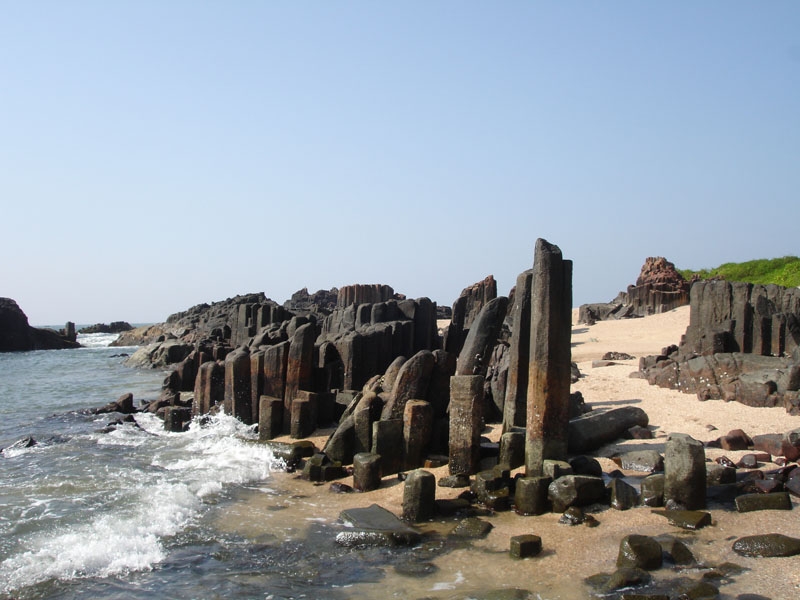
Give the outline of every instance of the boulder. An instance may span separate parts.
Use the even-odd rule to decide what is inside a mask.
[[[642,535],[632,534],[625,537],[621,540],[617,559],[616,563],[617,567],[638,568],[646,570],[652,570],[659,569],[662,565],[662,548],[658,541],[653,538]]]
[[[687,435],[672,433],[666,442],[664,460],[665,483],[664,494],[667,508],[694,510],[704,508],[706,503],[706,479],[705,456],[703,444]]]
[[[134,398],[132,393],[125,393],[116,401],[108,404],[104,406],[93,410],[94,414],[116,413],[131,414],[138,412],[134,405]]]
[[[580,454],[594,450],[605,444],[622,437],[627,430],[636,425],[646,427],[649,422],[647,414],[639,407],[629,406],[610,410],[605,412],[594,411],[590,414],[569,421],[568,440],[568,449],[571,454]]]
[[[411,399],[425,399],[429,383],[436,363],[433,353],[428,350],[421,350],[404,363],[398,373],[388,400],[382,411],[381,419],[402,419],[407,401]]]
[[[562,512],[570,506],[584,506],[606,500],[606,490],[602,478],[582,475],[566,475],[555,480],[548,487],[548,497],[552,503],[554,512]]]
[[[349,547],[366,546],[407,546],[415,544],[421,539],[420,533],[399,519],[394,514],[376,504],[366,508],[353,508],[342,511],[339,518],[349,528],[337,534],[336,541],[340,545]]]
[[[800,554],[800,539],[790,537],[782,534],[775,533],[771,533],[744,537],[737,539],[733,545],[733,549],[737,554],[750,557],[785,557],[794,556]]]

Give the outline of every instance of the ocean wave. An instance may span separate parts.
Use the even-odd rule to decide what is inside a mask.
[[[79,333],[77,336],[78,343],[87,348],[96,348],[107,347],[120,336],[116,333],[99,333],[83,334]]]
[[[71,527],[57,533],[41,532],[30,541],[31,549],[0,562],[0,581],[6,581],[2,589],[5,593],[50,579],[66,580],[85,577],[101,577],[133,571],[149,569],[166,557],[160,538],[175,534],[188,525],[199,509],[200,501],[183,483],[163,483],[155,486],[144,486],[137,492],[133,509],[128,515],[110,514],[99,516],[82,525]]]
[[[256,442],[254,430],[229,416],[219,415],[202,424],[195,421],[186,433],[165,432],[161,419],[147,413],[136,415],[138,426],[125,424],[108,434],[90,433],[82,439],[95,444],[96,453],[121,453],[137,465],[121,464],[114,468],[108,463],[84,471],[84,485],[70,493],[67,486],[60,489],[72,498],[59,497],[61,501],[83,506],[83,516],[64,522],[47,514],[46,507],[30,507],[27,532],[16,544],[17,549],[0,563],[0,593],[7,594],[47,581],[110,576],[151,569],[169,555],[169,547],[165,539],[175,535],[197,521],[211,497],[231,486],[265,482],[277,463],[269,448]],[[95,489],[103,500],[79,502],[80,497],[92,496]]]

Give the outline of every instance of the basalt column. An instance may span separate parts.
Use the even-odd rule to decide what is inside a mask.
[[[246,347],[240,347],[225,358],[224,405],[225,412],[248,424],[253,424],[252,409],[250,364],[251,366],[250,353]]]
[[[526,427],[527,421],[527,398],[530,352],[531,297],[532,271],[528,270],[519,275],[516,282],[513,310],[513,330],[509,352],[510,352],[503,421],[503,431],[508,432],[514,427]]]
[[[527,430],[525,454],[527,476],[542,476],[543,460],[548,459],[563,459],[567,457],[571,347],[572,261],[563,260],[560,248],[538,238],[535,249],[531,297],[530,353],[527,401]]]

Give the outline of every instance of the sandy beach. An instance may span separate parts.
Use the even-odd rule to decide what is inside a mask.
[[[747,569],[729,581],[718,582],[721,598],[732,599],[747,593],[777,599],[795,598],[800,592],[797,558],[746,558],[733,553],[732,542],[741,536],[774,532],[800,538],[800,522],[795,511],[763,511],[743,514],[711,508],[713,525],[692,533],[675,527],[645,506],[623,511],[608,509],[593,514],[601,524],[594,528],[558,524],[559,513],[526,518],[507,511],[484,517],[495,526],[486,538],[475,542],[470,549],[457,550],[433,560],[438,570],[427,577],[406,577],[389,569],[381,583],[354,585],[351,597],[462,598],[470,594],[498,588],[522,588],[539,594],[540,598],[585,598],[590,593],[582,578],[596,573],[614,571],[620,539],[630,533],[649,535],[671,534],[686,542],[701,565],[712,566],[730,561]],[[601,322],[591,326],[577,325],[577,310],[573,315],[572,354],[583,376],[571,389],[581,393],[594,410],[630,405],[640,407],[648,414],[653,440],[621,440],[595,452],[606,473],[618,467],[609,458],[619,453],[647,447],[663,452],[665,439],[672,432],[686,433],[705,443],[739,427],[750,435],[800,429],[800,417],[791,417],[781,408],[750,408],[735,402],[699,401],[695,396],[651,386],[644,380],[629,377],[638,368],[638,357],[659,353],[662,347],[678,343],[689,321],[689,306],[667,313],[639,319]],[[314,521],[336,522],[341,509],[378,504],[400,515],[403,487],[396,477],[386,477],[382,489],[365,494],[330,494],[328,484],[317,486],[297,479],[297,474],[276,473],[271,485],[282,494],[251,493],[227,511],[218,526],[253,539],[266,536],[288,539],[303,534],[310,504],[314,507]],[[538,557],[518,561],[508,557],[509,537],[529,532],[541,536],[544,550]],[[611,366],[592,368],[592,363],[608,351],[623,352],[637,357]],[[693,569],[678,574],[667,567],[653,573],[655,580],[683,576],[699,581],[704,569]],[[422,532],[443,533],[456,524],[452,519],[419,525]],[[724,454],[736,462],[745,453],[707,449],[709,460]],[[437,487],[437,498],[454,498],[464,490]],[[497,440],[500,425],[488,427],[484,435]],[[437,478],[447,474],[447,467],[431,469]],[[633,483],[645,474],[626,472]],[[321,448],[325,436],[314,439]],[[281,503],[281,510],[273,509],[276,502]]]

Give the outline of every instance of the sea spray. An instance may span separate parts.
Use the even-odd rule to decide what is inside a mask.
[[[253,429],[228,416],[220,415],[192,424],[188,432],[179,434],[165,432],[159,418],[149,414],[138,414],[136,424],[122,424],[109,434],[92,430],[76,436],[62,444],[34,446],[5,455],[6,460],[22,462],[37,457],[35,468],[40,476],[28,482],[14,499],[20,505],[15,516],[18,522],[7,532],[16,536],[14,545],[0,556],[0,591],[6,594],[47,581],[110,576],[151,569],[165,558],[169,551],[165,540],[194,525],[211,500],[230,486],[257,483],[263,486],[276,462],[268,448],[255,442]],[[47,464],[58,464],[65,468],[48,471]]]

